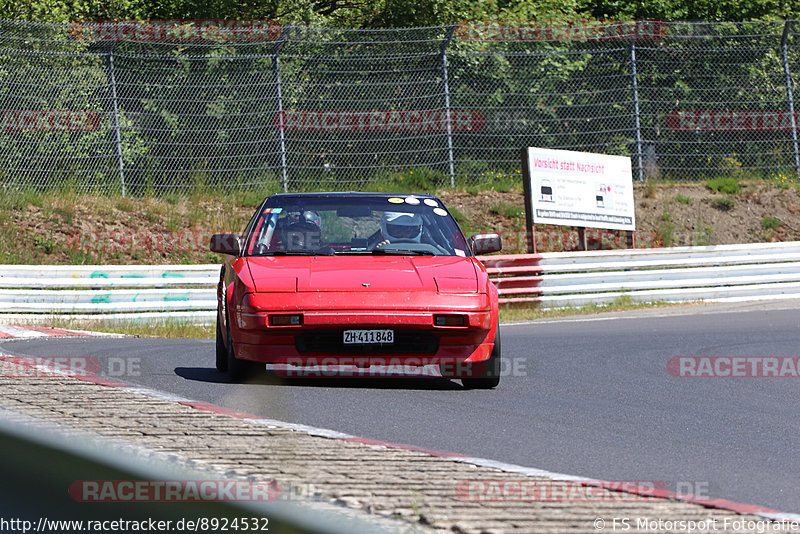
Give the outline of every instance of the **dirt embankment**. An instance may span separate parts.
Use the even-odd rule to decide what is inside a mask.
[[[218,262],[222,258],[207,249],[209,237],[214,232],[241,231],[254,210],[257,200],[244,198],[146,199],[141,200],[74,197],[23,197],[0,204],[0,263],[37,264],[150,264]],[[800,240],[800,191],[792,184],[744,181],[737,184],[735,189],[716,193],[703,184],[635,186],[635,197],[637,226],[636,245],[642,247],[701,245]],[[505,252],[522,252],[526,250],[523,194],[518,191],[445,191],[439,194],[467,233],[493,231],[503,235]],[[568,227],[536,227],[537,250],[542,252],[578,249],[577,232]],[[626,245],[617,233],[589,230],[589,248],[617,248]]]

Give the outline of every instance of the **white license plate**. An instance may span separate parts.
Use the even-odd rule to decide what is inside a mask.
[[[386,344],[393,343],[394,339],[394,330],[345,330],[343,336],[343,340],[344,344]]]

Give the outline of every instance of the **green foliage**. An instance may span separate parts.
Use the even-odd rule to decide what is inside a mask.
[[[10,191],[8,192],[4,192],[0,197],[0,211],[22,211],[28,206],[28,202],[23,195],[16,191]]]
[[[468,236],[473,233],[470,223],[466,216],[462,213],[456,208],[451,206],[447,209],[456,221],[464,233],[464,234]]]
[[[724,196],[726,197],[716,198],[712,201],[712,206],[717,209],[721,211],[730,211],[735,205],[735,201],[732,197]]]
[[[675,198],[676,201],[682,204],[689,205],[693,204],[692,203],[692,199],[689,197],[685,196],[681,194],[677,194]]]
[[[116,209],[123,212],[130,212],[134,210],[135,206],[134,202],[129,199],[118,199],[115,204]]]
[[[676,306],[681,304],[660,301],[648,302],[634,301],[630,295],[624,293],[608,304],[598,303],[592,303],[578,307],[573,306],[569,307],[550,308],[542,309],[537,306],[533,307],[528,304],[501,304],[499,312],[501,322],[509,322],[547,318],[567,317],[573,315],[586,315],[604,312],[619,311],[635,309]]]
[[[57,243],[51,237],[45,236],[41,234],[32,234],[33,243],[35,247],[43,251],[44,253],[49,254],[53,253],[58,247]]]
[[[715,241],[713,235],[713,227],[706,225],[701,218],[697,223],[697,228],[693,234],[692,245],[699,246],[705,246],[714,245]]]
[[[472,187],[479,191],[493,190],[499,192],[522,191],[522,182],[521,173],[518,169],[513,171],[492,170],[488,164],[484,162],[478,163],[473,161],[472,164],[461,166],[457,173],[459,181],[467,181],[472,184]]]
[[[67,226],[72,226],[73,222],[74,212],[74,206],[66,206],[62,207],[53,207],[53,213],[59,217]]]
[[[610,306],[616,309],[624,308],[626,309],[632,307],[634,303],[630,295],[626,294],[621,294],[614,299]]]
[[[87,330],[99,332],[105,332],[144,337],[159,338],[188,339],[213,338],[215,334],[215,327],[213,323],[207,324],[201,324],[194,320],[167,318],[169,319],[148,319],[110,320],[106,319],[90,320],[83,319],[79,320],[62,315],[57,317],[49,317],[42,324],[49,327],[77,330]]]
[[[647,19],[685,21],[743,21],[794,18],[800,13],[797,3],[787,0],[654,0],[642,0],[635,2],[608,2],[601,0],[583,0],[578,4],[581,11],[595,18],[626,19]]]
[[[714,192],[726,194],[738,194],[742,189],[737,179],[726,177],[718,177],[706,181],[706,187],[710,190]]]
[[[798,175],[793,172],[778,172],[773,174],[769,178],[769,180],[774,182],[775,186],[779,189],[789,189],[792,185],[796,186],[800,185],[798,182]]]
[[[524,216],[524,210],[512,205],[505,202],[499,202],[488,209],[491,214],[504,216],[507,218],[519,218]]]
[[[665,206],[662,214],[660,218],[660,223],[657,231],[659,235],[662,246],[667,247],[671,246],[674,242],[674,226],[671,215]]]
[[[275,149],[243,142],[243,132],[256,132],[261,140],[275,112],[273,101],[263,95],[263,85],[252,80],[271,77],[271,51],[274,46],[236,46],[226,43],[164,47],[173,55],[153,68],[149,43],[114,43],[118,55],[116,83],[125,91],[119,118],[129,195],[160,195],[165,192],[249,190],[254,182],[283,186],[282,177],[250,169],[238,177],[229,169],[275,166],[261,156]],[[628,116],[629,110],[619,99],[604,100],[610,79],[626,80],[628,70],[613,50],[620,42],[478,42],[455,38],[448,47],[452,109],[486,109],[485,137],[459,135],[456,176],[459,182],[503,192],[520,188],[519,171],[510,159],[494,168],[478,154],[498,155],[535,137],[540,146],[592,146],[597,151],[630,155],[629,132],[609,133],[598,117]],[[147,19],[279,19],[282,24],[297,22],[313,26],[353,28],[391,28],[447,25],[467,20],[512,21],[549,25],[585,19],[746,20],[799,16],[797,4],[786,0],[695,0],[689,3],[673,0],[613,3],[596,0],[380,0],[364,3],[353,0],[316,0],[304,4],[285,0],[214,1],[186,0],[6,0],[0,3],[0,18],[48,21]],[[109,85],[104,44],[67,38],[63,53],[48,54],[33,61],[17,54],[7,55],[0,77],[14,100],[15,80],[26,79],[31,88],[43,83],[52,91],[30,99],[46,98],[50,109],[84,109],[101,114],[102,127],[88,133],[50,132],[46,137],[25,133],[0,139],[0,168],[13,168],[22,156],[50,156],[40,183],[71,182],[73,188],[122,191],[115,154],[97,155],[98,147],[109,146],[108,103],[90,93]],[[385,58],[395,37],[381,32],[385,44],[372,43],[370,33],[353,39],[335,32],[317,32],[303,36],[305,52],[290,53],[281,63],[286,110],[305,102],[308,107],[351,104],[374,106],[369,86],[353,82],[354,71],[365,69],[362,52]],[[703,95],[725,87],[719,101],[749,105],[772,93],[779,52],[743,47],[742,63],[721,74],[711,52],[702,56],[672,44],[670,65],[681,65],[676,75],[652,60],[642,63],[641,76],[687,100],[696,100],[692,79],[715,80]],[[368,157],[369,167],[398,169],[418,164],[403,146],[397,146],[401,156],[381,154],[386,140],[375,141],[359,134],[336,144],[362,161],[348,161],[321,176],[313,170],[292,172],[290,189],[362,189],[427,192],[450,181],[440,171],[417,168],[382,176],[375,183],[354,175]],[[433,69],[439,60],[429,54],[445,31],[421,29],[402,46],[403,61],[382,72],[380,85],[392,88],[385,106],[431,101],[416,73]],[[307,143],[289,142],[293,165],[299,169],[317,169],[324,158],[336,159],[324,145],[332,138],[313,135]],[[740,176],[750,168],[767,168],[772,153],[755,162],[749,154],[733,154],[727,145],[717,150],[730,156],[708,158],[708,167]],[[54,28],[50,36],[30,40],[31,49],[61,37],[66,33]],[[684,160],[664,168],[697,167],[696,154],[686,154]],[[90,160],[97,170],[92,175],[77,167]],[[752,86],[763,90],[756,99],[746,89]],[[417,64],[408,57],[426,57]]]
[[[427,167],[420,167],[401,172],[380,173],[365,181],[361,189],[376,192],[421,193],[433,193],[438,188],[450,183],[444,173],[438,171]]]
[[[493,189],[498,192],[505,193],[509,192],[511,189],[511,184],[510,184],[506,181],[499,181],[494,185]]]
[[[780,220],[777,218],[769,216],[764,216],[761,220],[761,225],[764,230],[769,230],[778,228],[782,224]]]
[[[463,224],[467,222],[467,218],[457,209],[454,207],[450,207],[449,211],[453,217],[459,224],[459,225]]]
[[[245,2],[234,0],[216,0],[212,2],[197,0],[6,0],[0,3],[0,18],[58,22],[78,20],[171,19],[277,19],[282,23],[300,23],[316,26],[379,28],[417,27],[454,24],[464,20],[484,20],[547,21],[593,19],[631,20],[639,19],[715,21],[785,19],[800,18],[800,5],[790,0],[694,0],[690,2],[679,0],[644,0],[636,2],[608,2],[601,0],[379,0],[372,2],[357,2],[353,0],[316,0],[312,2],[293,2],[289,0],[252,0]]]
[[[144,215],[147,222],[153,224],[158,222],[162,219],[161,218],[160,214],[150,211],[146,211]]]
[[[90,265],[98,263],[94,259],[93,255],[88,251],[83,251],[70,248],[66,248],[65,251],[67,258],[68,263],[72,265]]]
[[[446,178],[443,173],[427,167],[422,167],[409,170],[408,173],[401,173],[398,178],[398,185],[405,186],[406,189],[412,192],[429,192],[434,190],[446,182]]]
[[[233,194],[233,201],[238,205],[244,207],[257,208],[266,197],[272,193],[265,194],[257,191],[241,191]]]

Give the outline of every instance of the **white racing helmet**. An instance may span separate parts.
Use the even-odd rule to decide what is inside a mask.
[[[422,218],[417,214],[401,212],[385,212],[382,218],[381,225],[381,230],[384,237],[391,241],[403,241],[420,243],[422,235]]]

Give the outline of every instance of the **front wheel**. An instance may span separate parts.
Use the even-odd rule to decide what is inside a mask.
[[[264,368],[264,364],[236,358],[234,348],[234,346],[229,326],[226,326],[227,338],[227,373],[230,381],[236,383],[243,382],[258,375],[259,371]]]
[[[495,341],[493,349],[489,359],[484,362],[481,366],[476,365],[476,374],[479,376],[465,377],[461,378],[463,386],[468,389],[492,389],[499,385],[501,370],[501,346],[499,330],[495,333]]]

